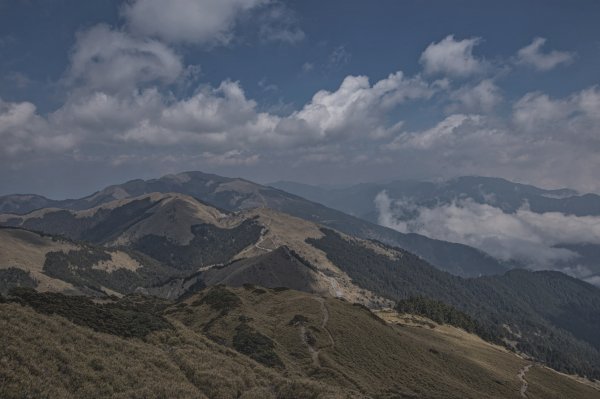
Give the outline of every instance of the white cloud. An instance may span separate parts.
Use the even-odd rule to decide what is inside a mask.
[[[380,147],[395,158],[400,170],[408,167],[412,171],[418,171],[425,177],[453,177],[461,175],[483,175],[504,177],[543,186],[552,187],[572,187],[584,192],[594,192],[600,190],[596,172],[600,165],[598,154],[600,150],[600,115],[597,111],[600,104],[600,89],[594,86],[561,98],[553,98],[544,93],[528,93],[514,103],[509,119],[491,112],[485,115],[474,113],[453,113],[425,128],[408,130],[409,122],[387,143]]]
[[[54,131],[48,124],[45,119],[39,116],[36,111],[36,107],[32,103],[26,102],[15,103],[13,102],[5,102],[0,98],[0,141],[2,144],[0,147],[0,152],[13,160],[24,153],[31,152],[37,152],[48,153],[65,151],[74,147],[78,141],[77,137],[68,133]]]
[[[487,67],[486,62],[473,56],[473,50],[475,46],[481,42],[481,38],[472,38],[460,40],[456,40],[452,34],[438,42],[430,44],[421,55],[420,60],[426,74],[438,74],[447,75],[453,77],[465,77],[484,72]]]
[[[169,47],[155,40],[134,38],[125,32],[114,30],[107,26],[100,24],[78,34],[76,43],[71,55],[71,64],[66,76],[66,81],[72,86],[89,90],[99,90],[113,93],[114,92],[130,91],[145,84],[156,83],[168,84],[173,82],[179,77],[183,70],[181,60]]]
[[[527,93],[513,105],[513,122],[521,130],[533,136],[546,138],[581,145],[592,146],[599,149],[600,143],[600,112],[600,90],[596,85],[563,98],[554,99],[546,94],[539,92]]]
[[[206,145],[225,146],[234,144],[236,148],[275,147],[298,145],[315,145],[334,138],[341,140],[378,138],[386,136],[396,131],[400,125],[386,126],[384,120],[387,111],[404,102],[413,99],[426,98],[434,92],[419,78],[405,78],[400,71],[371,85],[365,76],[347,76],[335,92],[319,91],[303,108],[284,117],[258,111],[256,102],[247,98],[238,82],[225,81],[217,88],[207,88],[188,98],[165,105],[161,111],[148,113],[147,118],[136,118],[141,121],[123,134],[124,140],[160,144],[169,143],[200,142]]]
[[[462,137],[467,136],[489,134],[484,124],[485,119],[479,115],[452,114],[429,129],[422,131],[402,133],[385,147],[390,150],[411,149],[428,150],[443,146],[449,147]]]
[[[392,200],[386,192],[382,191],[376,196],[375,203],[379,213],[379,223],[405,233],[419,233],[433,238],[470,245],[483,250],[498,258],[507,260],[512,259],[521,261],[535,268],[551,268],[563,261],[577,258],[576,254],[563,248],[554,248],[559,244],[578,244],[585,243],[600,244],[600,217],[587,216],[581,217],[566,215],[556,212],[550,212],[541,214],[530,211],[526,205],[513,214],[504,213],[501,209],[487,204],[479,204],[469,199],[456,201],[449,204],[444,204],[431,208],[416,206],[406,199]],[[585,270],[571,270],[571,274],[585,274]]]
[[[289,119],[305,122],[319,137],[344,135],[349,136],[353,135],[377,137],[384,137],[396,131],[398,124],[390,128],[384,124],[386,112],[407,101],[430,98],[435,91],[428,84],[418,77],[406,78],[403,73],[399,71],[390,75],[371,86],[366,76],[347,76],[335,93],[323,90],[316,93],[310,103],[306,104],[301,110],[292,114]]]
[[[266,4],[269,0],[171,0],[167,2],[160,0],[134,0],[123,8],[122,13],[127,19],[130,27],[133,31],[143,35],[154,36],[166,41],[176,43],[211,44],[226,44],[231,40],[236,19],[243,13],[262,5]]]
[[[463,87],[451,93],[451,98],[458,103],[458,104],[451,108],[465,109],[468,112],[491,112],[502,100],[502,95],[499,87],[490,79],[486,79],[473,86],[471,85]]]
[[[575,54],[567,52],[554,50],[546,53],[542,52],[542,48],[546,42],[546,38],[536,37],[532,42],[532,43],[520,49],[517,53],[517,63],[531,66],[538,70],[543,71],[550,70],[561,64],[568,64],[572,62]]]

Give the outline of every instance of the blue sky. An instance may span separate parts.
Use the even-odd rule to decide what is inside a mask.
[[[156,0],[106,1],[0,1],[0,193],[35,192],[60,197],[85,194],[104,185],[136,177],[152,177],[176,171],[196,169],[268,182],[281,179],[330,184],[408,178],[437,179],[467,174],[498,176],[549,187],[568,186],[584,191],[600,191],[595,171],[600,167],[600,90],[598,84],[600,65],[600,2],[588,1],[376,1],[176,0],[168,3]]]

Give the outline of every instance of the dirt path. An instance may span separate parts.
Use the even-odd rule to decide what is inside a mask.
[[[520,369],[518,374],[517,375],[519,379],[522,383],[522,385],[520,389],[520,393],[521,397],[527,398],[528,397],[526,393],[526,392],[528,388],[528,383],[525,378],[525,375],[533,365],[534,364],[530,364],[526,366],[525,366],[521,369]]]
[[[310,336],[307,332],[306,327],[302,324],[300,324],[300,330],[299,328],[300,337],[308,349],[312,359],[313,365],[318,368],[322,367],[321,366],[319,355],[321,349],[317,349],[311,341]],[[324,298],[313,298],[320,303],[321,310],[322,314],[322,320],[320,326],[320,328],[326,332],[328,336],[330,343],[326,348],[335,348],[335,342],[332,335],[328,329],[327,324],[329,320],[329,312]]]
[[[335,347],[335,340],[334,340],[332,335],[327,327],[327,324],[329,320],[329,312],[325,302],[324,298],[319,297],[317,298],[313,298],[319,302],[320,302],[322,314],[323,316],[321,326],[322,329],[325,330],[328,336],[330,343],[330,347],[333,348]]]
[[[266,234],[264,233],[268,230],[268,226],[267,226],[261,231],[261,235],[259,239],[254,245],[257,248],[264,251],[268,252],[272,252],[272,249],[266,248],[261,246],[262,242],[264,242],[266,238]]]
[[[304,325],[300,325],[300,335],[302,340],[307,347],[312,359],[314,367],[318,368],[322,367],[321,366],[319,358],[319,350],[315,349],[315,348],[309,341],[309,340],[306,329]]]

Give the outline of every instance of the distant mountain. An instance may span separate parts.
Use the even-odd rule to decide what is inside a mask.
[[[429,238],[446,239],[467,243],[488,252],[488,247],[497,248],[498,253],[522,266],[527,266],[537,269],[549,269],[562,270],[590,282],[600,285],[600,246],[597,242],[597,234],[589,232],[589,226],[594,224],[593,218],[600,217],[600,196],[595,194],[581,194],[569,189],[548,190],[495,178],[470,176],[457,178],[438,183],[410,180],[385,183],[365,183],[343,188],[325,188],[290,182],[275,182],[272,186],[295,194],[374,223],[389,224],[376,204],[376,199],[382,192],[389,198],[392,216],[408,231],[436,231],[441,234]],[[477,228],[465,232],[462,226],[450,225],[444,227],[443,220],[432,218],[419,219],[419,214],[428,209],[445,211],[439,218],[451,215],[462,207],[467,209],[465,223],[480,224],[493,222],[506,224],[506,230],[499,230],[490,240],[482,239],[478,247],[468,235],[478,235]],[[538,223],[531,228],[538,231],[542,239],[546,238],[550,243],[543,243],[547,252],[557,254],[555,258],[527,259],[530,253],[534,258],[544,249],[520,240],[522,234],[519,216],[524,211],[533,216],[540,215],[538,219],[528,223]],[[552,230],[548,225],[560,230],[560,222],[555,220],[562,217],[565,233],[556,232],[552,238],[543,232],[547,229]],[[512,232],[507,224],[512,224],[517,236],[510,242]],[[515,247],[520,253],[513,255],[509,252]],[[534,245],[539,241],[537,237],[532,239]],[[454,223],[461,222],[458,214]],[[508,246],[507,250],[500,249],[504,245]],[[507,244],[502,243],[503,235]],[[587,237],[595,242],[586,241]],[[496,239],[497,243],[489,242]]]
[[[438,183],[412,180],[396,181],[388,183],[364,183],[342,188],[327,188],[286,181],[270,183],[269,186],[280,189],[373,222],[377,222],[377,215],[375,211],[374,200],[377,194],[384,190],[393,198],[409,198],[417,205],[430,207],[441,204],[446,204],[461,198],[469,198],[478,203],[494,205],[506,212],[514,212],[526,204],[535,213],[556,212],[578,216],[600,216],[600,196],[596,194],[580,194],[570,189],[547,190],[498,178],[471,176],[465,176]]]
[[[499,261],[480,250],[465,245],[430,239],[419,234],[404,234],[352,216],[278,189],[264,186],[242,179],[230,178],[199,172],[186,172],[175,175],[168,175],[158,179],[144,180],[133,180],[120,185],[111,186],[87,197],[77,200],[54,201],[47,206],[75,210],[82,210],[91,208],[107,202],[156,192],[167,193],[171,192],[186,194],[222,209],[232,211],[258,207],[266,207],[327,226],[348,234],[368,239],[375,239],[390,245],[403,248],[420,256],[440,269],[461,276],[476,276],[502,273],[515,265]],[[15,202],[4,196],[0,201],[0,207],[9,208],[9,204]],[[34,207],[33,203],[28,207],[22,202],[19,209],[23,211]]]

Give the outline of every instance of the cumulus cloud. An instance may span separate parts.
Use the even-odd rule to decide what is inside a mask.
[[[308,127],[319,137],[336,136],[350,136],[355,135],[377,137],[385,137],[397,130],[399,125],[387,126],[383,123],[386,113],[391,109],[407,101],[430,98],[435,90],[419,77],[407,78],[400,70],[371,85],[367,76],[347,76],[337,90],[333,92],[322,90],[316,93],[310,102],[305,105],[300,111],[294,113],[288,118],[290,122],[299,123]]]
[[[463,109],[469,112],[491,112],[502,100],[502,96],[500,88],[490,79],[485,79],[475,85],[470,85],[462,87],[452,93],[450,98],[456,102],[452,105],[450,109]]]
[[[224,44],[230,41],[232,37],[232,31],[235,21],[239,14],[265,3],[267,0],[171,0],[168,4],[160,0],[134,0],[123,8],[122,13],[127,19],[132,30],[143,35],[159,37],[163,40],[176,43],[216,44]]]
[[[431,128],[423,131],[409,132],[402,133],[386,146],[387,149],[394,150],[408,149],[429,150],[443,146],[447,148],[453,147],[456,142],[463,141],[465,137],[472,138],[475,136],[488,136],[492,133],[484,124],[485,119],[483,116],[474,114],[452,114],[441,121]]]
[[[550,70],[562,64],[568,64],[572,62],[574,58],[574,54],[569,52],[559,51],[555,50],[545,53],[541,50],[547,40],[545,38],[537,37],[533,39],[532,43],[518,50],[517,55],[517,63],[527,65],[541,71],[545,71]]]
[[[0,147],[0,152],[11,159],[23,153],[32,152],[43,152],[48,153],[64,151],[73,148],[76,144],[78,140],[76,136],[66,133],[60,133],[53,131],[44,118],[41,117],[37,114],[35,105],[29,102],[6,102],[0,99],[0,140],[3,144]]]
[[[112,92],[130,91],[145,84],[158,83],[168,84],[173,82],[179,77],[183,70],[180,57],[171,49],[162,43],[154,40],[135,38],[124,32],[112,29],[108,26],[100,24],[78,34],[76,43],[72,52],[70,67],[66,75],[66,82],[73,87]]]
[[[194,142],[219,147],[233,144],[248,149],[258,146],[275,147],[318,144],[333,138],[350,139],[386,136],[397,129],[397,125],[388,126],[382,123],[386,112],[409,99],[426,98],[431,95],[432,89],[418,78],[406,78],[400,71],[371,85],[365,76],[347,76],[336,91],[318,91],[303,108],[284,117],[257,110],[257,102],[248,98],[238,82],[224,81],[218,88],[205,88],[189,98],[166,104],[162,110],[149,112],[145,118],[135,117],[140,122],[123,133],[124,140],[160,144]],[[151,105],[152,101],[143,101]]]
[[[523,181],[549,187],[572,187],[584,191],[596,191],[600,189],[595,170],[600,166],[600,159],[597,155],[600,148],[600,117],[597,111],[600,106],[600,89],[594,86],[561,98],[554,98],[540,92],[527,93],[514,103],[508,119],[492,113],[481,114],[475,111],[467,113],[453,113],[425,128],[409,130],[410,124],[404,124],[391,140],[381,146],[402,165],[421,172],[424,176],[453,177],[460,175],[479,175],[500,176],[512,179],[517,176]]]
[[[382,190],[375,199],[375,204],[379,214],[379,223],[405,233],[418,233],[434,238],[469,245],[480,249],[500,259],[520,261],[534,268],[543,269],[552,268],[564,261],[574,259],[579,255],[566,249],[554,247],[560,244],[579,244],[583,243],[600,244],[600,217],[588,216],[580,217],[551,212],[541,214],[530,211],[526,204],[514,213],[505,213],[499,208],[486,204],[477,203],[469,199],[460,200],[430,208],[417,206],[408,199],[392,200],[386,192]],[[585,274],[586,270],[571,270],[571,274],[580,275]]]
[[[234,37],[236,24],[251,14],[258,27],[258,36],[262,42],[274,42],[295,43],[304,39],[305,35],[302,29],[298,25],[296,15],[282,3],[270,0],[172,0],[167,3],[160,0],[133,0],[125,5],[122,9],[122,14],[128,22],[129,29],[139,35],[155,37],[169,43],[202,45],[209,46],[229,44]]]
[[[450,35],[436,43],[431,43],[425,50],[420,57],[420,61],[424,68],[425,73],[430,75],[437,74],[447,75],[453,77],[465,77],[484,72],[487,67],[487,63],[473,55],[473,49],[481,42],[481,38],[472,38],[460,40],[455,40],[454,35]]]
[[[600,88],[594,86],[561,99],[554,99],[544,93],[538,92],[527,93],[513,105],[513,121],[518,128],[532,135],[538,136],[581,145],[592,146],[596,148],[600,145],[600,115],[598,111],[600,107]]]

